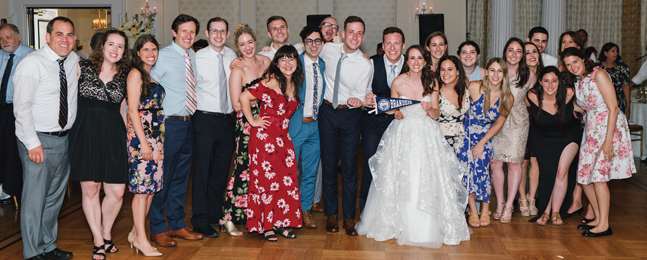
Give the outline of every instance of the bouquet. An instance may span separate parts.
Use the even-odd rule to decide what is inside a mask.
[[[129,49],[133,48],[135,42],[140,35],[147,34],[153,34],[155,18],[157,13],[151,13],[143,17],[142,21],[139,21],[140,16],[136,14],[129,22],[127,12],[124,21],[119,28],[112,28],[124,32],[128,38],[129,44]]]

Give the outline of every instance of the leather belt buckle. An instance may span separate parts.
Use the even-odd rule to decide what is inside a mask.
[[[184,122],[192,120],[190,116],[166,116],[167,119],[171,119],[180,121],[184,121]]]
[[[350,107],[347,105],[339,105],[336,107],[332,107],[335,109],[346,109]],[[332,106],[332,103],[326,100],[323,100],[323,103],[328,105]]]
[[[315,119],[311,117],[306,117],[308,118],[304,118],[303,117],[302,122],[307,123],[311,123],[316,121]]]

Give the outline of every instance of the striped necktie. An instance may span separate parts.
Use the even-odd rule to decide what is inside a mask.
[[[60,95],[59,93],[60,98],[59,109],[59,118],[58,122],[62,131],[67,124],[68,120],[68,112],[67,89],[67,85],[66,74],[64,66],[64,63],[67,57],[57,60],[59,65]]]
[[[313,82],[314,80],[313,89],[313,113],[312,118],[317,121],[318,111],[318,100],[319,102],[317,90],[318,92],[318,69],[317,62],[313,62],[313,71],[314,77]]]
[[[195,87],[195,82],[194,75],[191,62],[188,51],[184,54],[185,58],[185,71],[186,93],[186,109],[190,115],[194,114],[197,108],[197,103],[196,99],[197,97]]]

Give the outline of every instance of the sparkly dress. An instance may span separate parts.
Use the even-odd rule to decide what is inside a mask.
[[[464,95],[464,100],[461,108],[460,109],[454,105],[440,94],[440,115],[438,121],[442,132],[449,145],[454,149],[455,153],[459,153],[462,142],[464,140],[465,132],[463,122],[470,107],[469,92],[466,87]]]
[[[130,165],[129,173],[130,173],[129,191],[138,194],[152,194],[161,190],[163,186],[164,130],[165,132],[164,123],[165,117],[162,105],[165,93],[163,87],[155,82],[151,82],[149,91],[147,96],[141,95],[138,108],[140,118],[130,119],[127,127],[128,133],[128,157]],[[143,128],[143,130],[153,154],[153,160],[147,161],[142,159],[140,143],[132,124],[132,120],[141,120]]]
[[[248,202],[249,170],[249,162],[248,151],[249,135],[251,128],[241,110],[237,114],[235,133],[236,147],[233,173],[227,187],[227,191],[224,198],[223,211],[225,220],[229,220],[237,224],[244,224],[246,219],[244,210],[247,208]],[[243,86],[242,91],[244,91],[261,80],[260,77]],[[252,107],[252,115],[257,116],[260,110],[255,103]]]
[[[530,88],[529,86],[517,87],[517,81],[516,76],[510,77],[510,88],[514,98],[514,102],[511,108],[511,110],[503,127],[493,138],[493,145],[494,151],[493,160],[497,160],[509,163],[523,163],[529,131],[529,120],[527,108],[524,101],[526,94]]]
[[[577,104],[586,111],[586,126],[580,147],[579,162],[577,173],[577,182],[585,185],[595,182],[607,182],[613,179],[623,179],[631,177],[636,171],[628,125],[624,113],[619,110],[612,142],[613,148],[613,156],[611,161],[607,161],[601,152],[601,147],[605,140],[606,136],[608,121],[608,109],[600,92],[596,85],[594,76],[596,71],[602,68],[596,67],[592,72],[583,79],[578,80],[575,84],[576,88]]]
[[[267,128],[252,127],[250,133],[249,146],[249,157],[250,185],[248,193],[248,205],[246,212],[248,232],[255,232],[262,233],[267,230],[271,230],[273,226],[280,227],[302,227],[300,194],[297,181],[297,164],[293,144],[288,133],[290,118],[299,105],[296,98],[289,98],[265,86],[260,82],[247,89],[251,94],[258,99],[261,108],[258,116],[267,116],[270,124]]]

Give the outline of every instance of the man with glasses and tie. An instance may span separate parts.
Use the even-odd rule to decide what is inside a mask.
[[[199,23],[197,19],[189,15],[181,14],[172,21],[173,42],[168,46],[160,50],[158,61],[151,71],[151,78],[157,82],[164,88],[166,95],[163,101],[165,120],[164,164],[163,189],[154,195],[150,208],[149,214],[151,233],[151,240],[159,246],[165,247],[174,246],[178,243],[171,238],[181,238],[187,240],[198,240],[203,238],[202,234],[196,233],[187,228],[183,218],[185,214],[185,201],[194,145],[194,136],[192,116],[197,111],[197,98],[195,85],[196,73],[196,54],[191,48],[199,28]]]
[[[341,166],[343,193],[343,225],[347,235],[356,236],[354,219],[356,214],[355,210],[357,194],[357,158],[361,128],[362,106],[371,79],[373,75],[373,68],[370,61],[363,57],[363,53],[359,48],[364,39],[365,25],[362,19],[356,16],[349,16],[344,22],[343,43],[327,43],[323,48],[320,56],[327,65],[325,73],[325,79],[328,86],[333,87],[324,94],[324,104],[320,107],[318,123],[320,135],[321,155],[323,174],[324,212],[328,216],[325,229],[329,232],[338,232],[338,200],[337,183],[338,161],[341,156]]]
[[[35,50],[20,43],[21,37],[18,28],[14,25],[9,23],[0,25],[0,46],[3,48],[0,52],[0,74],[2,72],[0,90],[0,202],[8,204],[13,203],[11,196],[20,196],[22,189],[22,168],[17,148],[17,141],[15,133],[15,118],[13,112],[13,96],[14,91],[13,76],[18,65],[26,55]]]
[[[13,98],[16,134],[19,141],[18,152],[22,161],[24,182],[22,196],[21,220],[20,224],[23,248],[24,259],[69,259],[73,257],[73,253],[60,250],[56,244],[58,229],[58,216],[64,197],[69,175],[68,132],[76,118],[77,106],[79,59],[73,50],[76,39],[73,22],[65,17],[57,17],[49,21],[46,32],[46,45],[25,57],[16,69],[13,78],[14,93]]]
[[[305,51],[299,55],[304,71],[305,79],[299,90],[299,95],[300,105],[291,118],[289,126],[289,133],[292,139],[297,160],[301,159],[301,177],[300,184],[302,217],[305,228],[318,228],[310,212],[312,206],[319,162],[320,154],[320,141],[318,125],[318,112],[323,100],[326,84],[323,76],[325,71],[325,63],[318,57],[323,45],[322,37],[318,27],[312,26],[305,26],[300,34]]]
[[[233,152],[236,146],[234,133],[235,125],[231,114],[233,110],[229,95],[228,82],[231,71],[229,65],[237,57],[233,50],[225,46],[226,41],[229,37],[228,22],[220,17],[210,18],[207,24],[206,34],[209,45],[196,53],[196,62],[198,74],[196,83],[197,99],[197,110],[193,117],[194,131],[194,171],[192,191],[192,202],[193,214],[191,221],[195,231],[201,233],[206,237],[216,237],[220,234],[211,225],[219,225],[218,221],[223,219],[222,205]]]
[[[381,97],[391,97],[391,84],[396,77],[400,74],[404,64],[404,56],[402,55],[405,45],[405,37],[401,29],[394,27],[387,27],[383,32],[383,40],[382,44],[385,54],[372,58],[374,73],[365,101],[370,105],[376,96]],[[363,211],[366,201],[372,180],[372,176],[368,162],[370,157],[374,155],[384,132],[395,116],[384,113],[378,115],[369,113],[365,110],[362,121],[362,135],[363,167],[359,201],[360,214]]]

